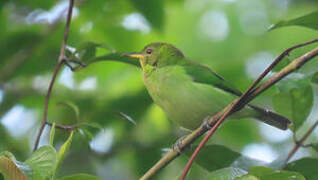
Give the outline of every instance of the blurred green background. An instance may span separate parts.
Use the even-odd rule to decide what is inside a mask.
[[[197,61],[208,65],[243,91],[247,88],[275,57],[288,47],[316,38],[317,31],[301,27],[287,27],[267,32],[269,26],[283,19],[290,19],[304,15],[317,9],[318,1],[310,0],[297,1],[293,0],[174,0],[167,1],[149,0],[76,0],[68,43],[69,49],[77,48],[87,41],[104,44],[119,52],[129,52],[141,50],[145,45],[151,42],[162,41],[174,44],[183,51],[185,55]],[[63,124],[73,124],[78,122],[99,123],[104,130],[91,128],[93,139],[76,133],[71,149],[61,169],[60,176],[79,172],[93,174],[106,179],[121,180],[136,179],[146,172],[164,154],[164,148],[169,148],[183,132],[168,120],[165,115],[152,101],[143,84],[141,70],[128,64],[108,61],[95,63],[74,73],[66,67],[63,68],[54,87],[49,107],[48,121]],[[18,0],[1,0],[0,6],[0,151],[9,150],[21,161],[30,155],[43,114],[44,98],[58,57],[64,29],[65,17],[68,1]],[[288,153],[293,145],[291,130],[282,131],[248,119],[226,122],[210,141],[224,145],[247,156],[270,162],[279,157]],[[185,165],[186,159],[182,157],[163,170],[157,179],[169,179],[178,175]],[[254,103],[272,109],[272,97],[279,92],[276,85],[257,98]],[[312,85],[314,92],[314,106],[306,122],[298,131],[297,136],[302,134],[317,118],[317,85]],[[317,64],[314,60],[300,71],[288,77],[296,80],[317,70]],[[78,106],[80,113],[78,121],[72,110],[57,103],[68,101]],[[55,143],[57,150],[68,136],[67,132],[58,130]],[[300,149],[294,157],[296,159],[306,156],[318,156],[309,149]],[[315,46],[309,46],[297,50],[288,57],[291,60]],[[136,121],[137,126],[119,116],[117,112],[123,112]],[[46,128],[39,145],[47,144],[49,128]],[[318,133],[310,137],[311,141],[317,141]],[[96,54],[103,54],[106,50],[98,50]]]

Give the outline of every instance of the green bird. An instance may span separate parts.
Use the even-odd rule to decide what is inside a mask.
[[[150,95],[155,103],[161,107],[168,117],[170,119],[182,127],[191,130],[198,128],[205,118],[214,115],[219,112],[229,104],[242,93],[231,84],[207,66],[189,60],[181,51],[171,44],[167,43],[161,43],[158,42],[147,45],[141,52],[125,54],[127,56],[139,59],[143,72],[143,77],[144,83]],[[251,117],[261,121],[265,123],[286,131],[290,121],[284,117],[275,113],[253,105],[248,105],[241,110],[232,114],[228,119],[237,119]]]

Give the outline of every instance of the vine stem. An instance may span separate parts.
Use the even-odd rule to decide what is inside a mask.
[[[285,161],[285,165],[288,162],[297,151],[300,148],[298,147],[302,147],[305,141],[311,134],[318,125],[318,119],[304,135],[299,141],[297,140],[295,140],[295,144],[294,146],[288,154],[288,155]]]
[[[300,47],[313,43],[318,42],[318,38],[292,47],[286,50],[279,56],[276,59],[260,76],[244,94],[229,105],[220,112],[215,115],[208,120],[209,124],[214,127],[210,130],[211,135],[209,137],[215,132],[217,128],[224,120],[228,115],[244,107],[248,103],[264,91],[285,77],[289,74],[298,69],[309,60],[318,55],[318,47],[302,56],[296,59],[280,71],[275,74],[265,82],[257,87],[256,87],[258,83],[262,80],[271,69],[276,66],[279,61],[280,61],[293,50]],[[159,172],[161,169],[167,165],[173,160],[181,154],[173,149],[163,157],[149,170],[139,179],[144,180],[149,179]],[[201,126],[196,129],[183,140],[180,144],[182,149],[188,146],[206,132],[207,130],[205,127]],[[193,155],[188,162],[189,165],[187,165],[183,173],[184,177],[189,169],[196,155],[203,146],[204,142],[197,151],[197,149]],[[221,117],[223,119],[220,123]],[[218,124],[215,128],[216,122]],[[208,138],[203,138],[208,140]],[[207,141],[203,140],[201,141]]]
[[[206,136],[200,143],[200,144],[190,158],[185,167],[180,180],[184,180],[195,158],[199,152],[203,147],[210,137],[214,134],[217,129],[230,113],[241,109],[248,103],[260,94],[273,85],[289,74],[295,71],[307,62],[314,57],[318,55],[318,47],[311,51],[298,58],[292,62],[280,71],[277,73],[264,83],[258,87],[254,89],[257,85],[266,75],[272,69],[278,64],[278,62],[282,60],[284,56],[288,55],[289,51],[290,51],[296,48],[309,44],[307,43],[316,42],[316,40],[298,45],[288,49],[288,50],[283,53],[266,69],[252,85],[240,98],[236,100],[229,106],[225,108],[225,112],[222,116],[209,132]]]
[[[69,0],[69,5],[68,10],[66,23],[64,33],[64,38],[63,38],[61,47],[60,54],[58,58],[57,64],[56,66],[51,80],[49,86],[45,99],[44,109],[43,116],[43,120],[38,133],[36,139],[33,150],[34,151],[38,148],[39,142],[45,126],[47,123],[48,107],[50,99],[54,84],[56,80],[58,74],[62,66],[66,59],[65,58],[65,51],[67,43],[69,32],[71,20],[73,7],[74,5],[74,0]]]

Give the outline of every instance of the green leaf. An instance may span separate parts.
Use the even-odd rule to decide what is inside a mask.
[[[77,174],[73,175],[67,176],[57,179],[60,180],[101,180],[101,178],[94,176],[86,174]]]
[[[55,172],[57,169],[58,168],[59,168],[64,160],[67,152],[69,151],[73,137],[74,131],[71,131],[70,135],[65,143],[63,144],[58,153],[58,159],[56,168]]]
[[[308,14],[294,19],[289,20],[281,21],[271,26],[269,30],[271,30],[283,27],[290,26],[294,26],[294,25],[298,26],[302,26],[313,29],[318,30],[318,20],[317,22],[318,16],[318,11],[314,11],[314,12]]]
[[[79,57],[81,61],[85,61],[90,59],[94,57],[95,57],[96,53],[96,48],[102,45],[97,43],[91,42],[87,42],[81,45],[80,46],[77,51],[79,55]]]
[[[32,179],[33,177],[33,175],[31,167],[28,165],[16,160],[16,159],[12,153],[7,151],[2,151],[4,152],[0,152],[0,158],[6,158],[12,161],[17,167],[21,172],[22,173],[27,176],[28,179]],[[12,169],[13,170],[15,169],[14,168],[13,165],[8,160],[4,159],[2,160],[3,164],[0,165],[1,166],[0,171],[1,173],[3,169],[3,174],[8,173],[9,176],[15,175],[10,173]],[[13,169],[9,168],[10,167],[12,167]],[[18,172],[17,170],[17,174],[18,176]]]
[[[318,159],[312,158],[304,158],[302,159],[301,159],[288,163],[285,169],[287,170],[294,171],[301,173],[303,175],[304,175],[307,180],[317,180],[318,178],[318,173],[317,169],[318,165]]]
[[[79,123],[78,126],[80,131],[79,132],[83,135],[89,140],[92,140],[94,137],[93,133],[91,131],[94,129],[98,129],[96,130],[102,131],[104,130],[102,126],[100,124],[91,122],[87,123],[85,122],[83,123]]]
[[[228,167],[238,158],[240,157],[240,153],[231,150],[224,146],[218,145],[209,145],[205,147],[204,147],[197,156],[195,162],[209,171],[212,171]],[[190,151],[186,151],[185,155],[191,156],[196,147],[192,147]]]
[[[114,49],[104,44],[92,42],[85,42],[81,44],[75,52],[74,56],[78,55],[80,61],[86,62],[87,61],[91,59],[96,57],[97,52],[97,48],[102,48],[114,52]]]
[[[266,167],[260,166],[254,166],[256,167],[252,167],[250,171],[249,170],[248,174],[253,175],[257,177],[261,177],[265,175],[271,174],[275,172],[274,170]]]
[[[123,62],[125,63],[134,65],[138,67],[141,67],[138,59],[125,56],[123,53],[110,53],[102,56],[98,56],[92,59],[87,63],[90,64],[102,61],[114,61]]]
[[[80,111],[77,105],[69,101],[62,101],[64,102],[60,102],[56,105],[62,105],[68,107],[73,110],[74,114],[75,112],[76,120],[79,121],[80,117],[79,119],[80,115]]]
[[[1,172],[5,180],[26,180],[28,179],[26,175],[21,171],[15,161],[10,159],[10,158],[4,156],[0,156],[0,174]],[[20,164],[19,167],[26,166],[21,164]],[[26,168],[30,168],[28,167],[23,167]]]
[[[280,172],[276,172],[272,174],[266,175],[261,177],[261,180],[306,180],[304,176],[296,172],[282,171],[278,171]]]
[[[82,127],[83,128],[79,128],[79,132],[85,137],[89,140],[92,140],[94,137],[92,133],[88,130],[86,128]]]
[[[259,178],[262,180],[305,180],[305,178],[300,174],[296,172],[284,171],[285,170],[280,171],[271,169],[266,167],[260,166],[254,166],[256,167],[252,167],[248,174]],[[247,180],[243,178],[242,178],[241,180]]]
[[[54,143],[55,129],[55,125],[57,125],[53,122],[51,127],[50,136],[49,143],[52,147]]]
[[[163,1],[153,0],[131,0],[132,3],[138,11],[140,11],[151,24],[154,28],[161,30],[162,30],[164,23],[164,6]]]
[[[310,113],[313,105],[313,91],[309,81],[306,79],[297,80],[293,80],[289,79],[288,81],[285,81],[278,84],[279,92],[274,95],[272,100],[273,102],[273,106],[276,112],[278,112],[283,115],[290,119],[293,123],[293,131],[297,131],[297,130],[303,123],[306,120]]]
[[[12,2],[20,6],[25,6],[29,8],[34,8],[34,9],[38,8],[43,9],[47,9],[47,10],[51,8],[55,3],[54,2],[38,0],[31,1],[25,0],[12,0]]]
[[[318,72],[316,72],[312,77],[311,82],[315,84],[318,84]]]
[[[52,175],[57,164],[57,155],[56,151],[52,146],[48,145],[47,146],[43,146],[33,153],[30,158],[27,159],[24,163],[28,165],[32,168],[34,177],[34,179],[43,179],[52,176]]]
[[[262,165],[268,165],[268,163],[267,163],[247,157],[243,156],[239,153],[232,150],[224,146],[220,145],[208,145],[202,149],[196,158],[195,163],[208,170],[209,171],[213,171],[231,166],[231,167],[235,167],[240,168],[245,170],[249,170],[251,166]],[[188,156],[191,156],[196,147],[194,147],[184,153]]]
[[[83,123],[79,123],[78,126],[81,127],[87,127],[94,128],[99,130],[103,130],[103,126],[100,125],[100,124],[92,122],[81,122]]]
[[[221,169],[211,172],[207,179],[208,180],[221,180],[219,179],[226,180],[232,180],[237,177],[239,177],[243,175],[247,174],[247,171],[237,168],[229,167]]]
[[[90,59],[85,62],[85,66],[86,64],[87,66],[94,63],[105,61],[111,61],[120,62],[133,65],[139,67],[139,68],[141,67],[138,59],[125,56],[124,53],[120,53],[114,52],[115,53],[110,53],[103,55],[95,57],[94,57]],[[74,69],[79,69],[84,68],[79,65],[74,67],[76,68]]]
[[[318,152],[318,143],[314,143],[310,145],[312,146],[311,147]]]
[[[260,180],[260,179],[252,175],[246,174],[248,175],[245,175],[241,177],[235,178],[235,180]]]

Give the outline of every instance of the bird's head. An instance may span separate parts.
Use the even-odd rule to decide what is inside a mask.
[[[159,68],[170,65],[174,65],[178,63],[182,60],[184,56],[182,52],[174,46],[172,44],[166,43],[157,42],[155,43],[151,43],[144,47],[142,51],[133,53],[126,54],[126,56],[138,58],[140,62],[141,66],[144,71],[153,70],[157,68]]]

